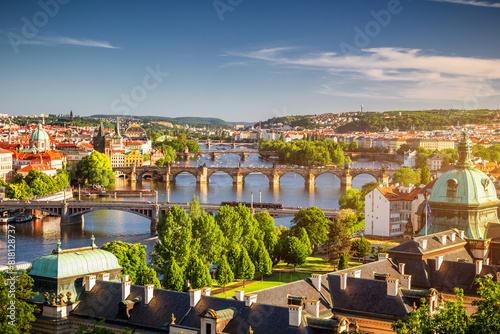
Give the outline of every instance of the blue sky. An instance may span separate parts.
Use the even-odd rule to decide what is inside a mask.
[[[289,0],[264,1],[260,0],[154,1],[110,1],[43,0],[39,1],[0,1],[0,112],[11,115],[66,114],[71,110],[76,114],[142,115],[218,117],[230,121],[258,121],[281,115],[333,113],[359,110],[362,103],[365,111],[406,110],[453,108],[464,109],[500,109],[500,2],[475,0],[313,0],[309,1]]]

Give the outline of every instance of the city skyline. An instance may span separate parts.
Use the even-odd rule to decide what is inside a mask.
[[[65,114],[72,110],[75,115],[109,114],[119,116],[136,115],[217,117],[229,121],[256,121],[284,115],[357,111],[362,103],[366,111],[437,109],[497,109],[500,101],[500,46],[496,42],[500,36],[500,2],[464,0],[343,1],[334,2],[318,1],[310,4],[233,0],[186,3],[181,1],[151,2],[146,6],[130,2],[116,2],[43,0],[30,3],[7,1],[0,4],[0,56],[2,77],[0,89],[0,113],[12,115]]]

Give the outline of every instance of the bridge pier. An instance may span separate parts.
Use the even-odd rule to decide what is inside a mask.
[[[150,229],[151,233],[155,233],[156,231],[157,224],[159,223],[160,217],[160,207],[157,203],[152,211],[152,216],[151,220]]]
[[[212,160],[212,161],[216,161],[216,156],[215,152],[210,152],[210,156]]]
[[[232,176],[233,180],[233,184],[240,185],[243,183],[244,178],[242,174],[240,173],[235,174],[237,175]]]
[[[207,168],[206,166],[202,166],[198,171],[196,176],[196,180],[198,184],[205,184],[209,181],[208,180],[207,174],[208,176]]]
[[[69,215],[61,216],[60,224],[61,226],[76,225],[83,225],[84,223],[84,216],[83,214],[81,215],[72,216],[70,217]]]
[[[279,174],[275,173],[274,172],[270,178],[270,185],[274,187],[279,187],[280,182],[280,178]]]
[[[305,187],[308,188],[314,188],[315,186],[315,178],[316,178],[314,174],[308,173],[310,174],[306,177],[304,177],[305,181]]]
[[[343,174],[341,178],[341,191],[345,191],[352,188],[352,176],[349,174]]]
[[[242,161],[246,161],[246,156],[244,152],[241,152],[240,155],[240,160]]]

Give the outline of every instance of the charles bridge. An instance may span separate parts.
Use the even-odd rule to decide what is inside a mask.
[[[260,151],[262,152],[256,151],[213,151],[193,152],[189,152],[180,152],[176,153],[178,157],[182,160],[188,160],[195,157],[200,157],[205,155],[210,157],[212,161],[216,161],[218,156],[231,154],[239,156],[241,161],[246,161],[246,158],[251,155],[261,155],[259,154],[270,156],[275,156],[277,152],[269,151]]]
[[[242,184],[247,176],[252,173],[260,173],[265,175],[268,179],[271,186],[275,187],[279,186],[280,180],[283,175],[290,173],[296,173],[304,178],[306,187],[314,187],[316,178],[321,175],[327,173],[337,176],[341,182],[341,189],[344,190],[350,189],[352,185],[352,179],[359,175],[364,174],[372,175],[376,180],[385,184],[389,184],[389,180],[398,170],[381,168],[377,169],[341,167],[282,167],[278,165],[271,167],[224,167],[190,166],[169,165],[161,167],[156,166],[126,167],[118,167],[112,168],[117,176],[126,178],[132,182],[138,181],[142,181],[143,178],[148,177],[166,182],[175,182],[176,178],[179,174],[186,173],[191,174],[196,178],[196,182],[200,184],[204,184],[208,183],[211,175],[222,172],[228,174],[232,179],[234,184]]]
[[[212,146],[217,146],[222,145],[229,146],[234,150],[238,149],[237,148],[237,147],[241,148],[245,147],[246,148],[258,149],[259,145],[258,143],[245,143],[237,142],[230,140],[212,140],[209,139],[205,140],[197,140],[198,145],[203,145],[208,149],[206,150],[210,150]]]

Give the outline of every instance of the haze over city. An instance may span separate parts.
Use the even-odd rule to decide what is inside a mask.
[[[316,1],[312,2],[284,1],[153,1],[146,4],[129,1],[43,1],[37,2],[2,1],[0,5],[0,66],[2,77],[0,84],[0,112],[8,115],[66,114],[71,110],[79,115],[105,114],[122,116],[138,115],[218,117],[230,121],[255,121],[283,115],[354,111],[364,105],[367,111],[437,109],[460,109],[497,108],[499,103],[500,52],[500,2],[463,0]]]

